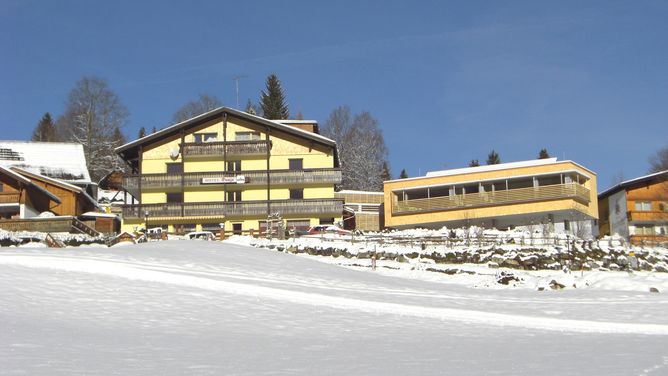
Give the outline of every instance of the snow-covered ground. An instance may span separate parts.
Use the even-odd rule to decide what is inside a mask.
[[[91,374],[146,375],[231,375],[286,374],[433,375],[452,374],[487,375],[668,375],[668,273],[588,272],[568,275],[574,283],[586,281],[589,286],[555,291],[481,284],[486,273],[448,275],[411,268],[400,269],[332,266],[332,258],[297,255],[229,243],[194,241],[168,241],[108,248],[88,247],[61,249],[0,248],[0,374],[61,375]],[[557,271],[523,272],[527,278],[552,278]],[[662,293],[647,292],[650,285]]]

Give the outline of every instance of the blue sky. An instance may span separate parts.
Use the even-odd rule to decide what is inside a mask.
[[[201,93],[215,94],[228,106],[237,106],[233,77],[240,74],[240,101],[257,100],[267,75],[274,71],[282,81],[291,110],[323,124],[334,107],[348,104],[354,112],[366,110],[378,119],[390,151],[390,161],[395,177],[404,167],[412,177],[432,170],[463,167],[473,158],[483,161],[492,148],[507,162],[535,158],[545,146],[553,156],[575,160],[599,174],[599,191],[609,186],[620,173],[626,179],[647,173],[649,156],[668,142],[668,1],[496,1],[434,2],[196,1],[171,2],[107,1],[0,1],[0,124],[3,139],[27,139],[44,112],[61,115],[67,95],[79,78],[92,74],[104,78],[131,112],[124,132],[133,140],[139,127],[167,127],[175,110]]]

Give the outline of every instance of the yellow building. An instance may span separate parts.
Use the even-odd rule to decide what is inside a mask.
[[[385,226],[393,228],[428,227],[447,226],[451,228],[474,225],[503,229],[517,226],[548,225],[554,230],[568,232],[585,237],[596,235],[594,223],[598,216],[595,173],[571,161],[559,161],[555,158],[543,159],[431,172],[425,176],[384,182],[384,198]]]
[[[120,147],[115,150],[132,168],[133,173],[124,177],[123,187],[139,200],[139,204],[123,206],[123,230],[132,230],[136,227],[162,227],[171,232],[179,233],[198,230],[218,231],[222,222],[226,231],[241,233],[266,231],[268,217],[278,215],[290,229],[305,229],[312,225],[333,223],[342,219],[343,200],[334,198],[334,185],[342,182],[335,142],[318,134],[316,121],[282,120],[269,120],[230,108],[222,107],[169,127]]]

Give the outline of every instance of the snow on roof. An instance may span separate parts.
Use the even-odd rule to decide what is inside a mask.
[[[7,168],[0,165],[0,172],[3,172],[8,175],[15,179],[36,189],[47,196],[52,200],[57,203],[61,203],[60,199],[56,196],[47,190],[39,186],[32,183],[29,179],[22,175],[18,172]]]
[[[30,178],[31,177],[35,179],[46,181],[50,183],[81,194],[88,200],[96,207],[99,208],[97,201],[90,196],[84,189],[78,186],[73,185],[61,180],[30,171],[26,170],[16,167],[12,167],[12,170]]]
[[[512,169],[527,167],[548,165],[552,164],[569,162],[572,163],[594,175],[594,172],[570,160],[560,161],[555,158],[538,159],[534,160],[522,161],[480,166],[427,172],[425,176],[414,177],[410,178],[390,180],[384,182],[406,181],[423,179],[427,177],[437,177],[461,175],[465,174]],[[588,177],[586,174],[583,175]]]
[[[384,195],[384,192],[368,191],[348,190],[342,190],[334,193],[347,194],[356,194],[365,195],[363,194],[370,195]]]
[[[317,124],[317,121],[315,120],[294,120],[287,119],[283,120],[272,120],[272,121],[285,124]]]
[[[600,193],[599,192],[599,197],[604,197],[609,194],[613,192],[632,185],[634,184],[643,182],[665,174],[668,176],[668,170],[662,171],[635,178],[621,182],[607,189]]]
[[[18,167],[24,170],[49,177],[72,183],[92,183],[87,167],[82,144],[71,143],[49,142],[17,141],[0,140],[0,166],[8,167]]]
[[[495,171],[500,170],[545,165],[557,163],[557,158],[548,158],[546,159],[542,159],[495,164],[493,165],[486,165],[473,167],[427,172],[426,177],[447,176],[471,173],[480,172]]]
[[[87,213],[83,213],[82,216],[92,217],[109,218],[118,218],[118,215],[106,213],[96,212],[85,212]]]

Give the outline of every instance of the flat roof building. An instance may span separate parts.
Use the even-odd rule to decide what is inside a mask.
[[[384,182],[384,198],[385,226],[392,228],[431,227],[459,227],[473,225],[503,229],[518,226],[549,224],[556,231],[570,232],[581,237],[592,237],[597,231],[592,222],[598,218],[596,187],[596,173],[572,161],[558,161],[554,158],[525,161],[430,172],[424,176]]]

